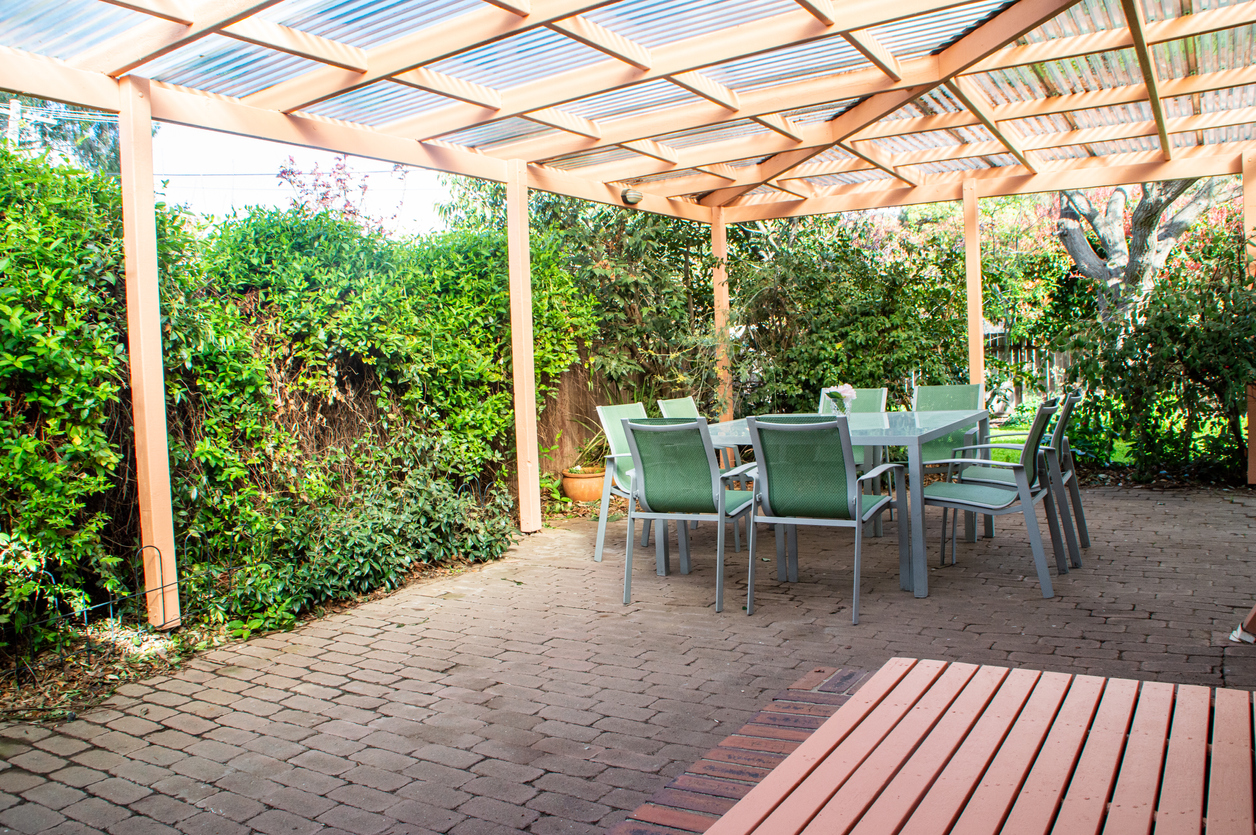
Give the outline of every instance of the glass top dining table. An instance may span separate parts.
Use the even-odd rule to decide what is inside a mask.
[[[853,413],[848,416],[852,445],[868,447],[901,446],[907,449],[908,490],[909,494],[910,565],[900,565],[900,583],[902,588],[913,592],[916,597],[927,597],[928,581],[923,518],[923,471],[922,448],[925,443],[944,437],[955,431],[976,426],[982,442],[988,437],[988,412],[984,410],[957,410],[953,411],[913,411]],[[708,425],[710,436],[714,446],[750,445],[751,441],[748,427],[744,418]]]

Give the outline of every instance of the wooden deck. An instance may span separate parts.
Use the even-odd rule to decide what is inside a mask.
[[[950,832],[1028,835],[1111,835],[1201,833],[1208,835],[1252,835],[1256,824],[1253,808],[1253,709],[1251,692],[900,658],[891,660],[785,760],[706,831],[711,835],[875,834],[925,835]]]

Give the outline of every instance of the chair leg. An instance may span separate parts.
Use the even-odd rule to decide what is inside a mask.
[[[787,542],[788,576],[789,582],[796,583],[799,581],[798,574],[798,558],[797,525],[789,525],[787,528]]]
[[[1024,512],[1025,522],[1034,562],[1043,597],[1048,598],[1054,597],[1054,591],[1048,569],[1041,535],[1034,506],[1027,485],[1019,490],[1021,498],[1021,507]]]
[[[608,519],[612,485],[612,473],[608,471],[604,476],[604,486],[600,509],[595,552],[595,561],[602,562],[605,538]]]
[[[969,511],[964,511],[965,542],[976,542],[976,513]]]
[[[1090,541],[1079,489],[1077,473],[1071,466],[1068,470],[1068,486],[1071,495],[1074,515],[1081,547],[1090,548]]]
[[[741,544],[740,537],[739,520],[735,516],[732,520],[735,548],[735,553],[740,553],[740,546]]]
[[[777,563],[777,578],[778,582],[788,582],[786,543],[786,526],[779,524],[773,525],[776,539]]]
[[[756,528],[753,509],[747,519],[748,530],[747,534],[749,558],[746,611],[748,616],[753,614],[756,561]]]
[[[853,575],[852,608],[852,625],[858,625],[861,560],[863,533],[863,525],[858,523],[855,527],[855,541]]]
[[[626,538],[626,551],[625,568],[624,591],[624,605],[630,604],[632,572],[632,562],[634,547],[634,527],[635,521],[632,515],[632,499],[629,497],[629,505],[628,526]]]
[[[683,576],[691,573],[689,527],[684,520],[677,521],[677,533],[680,568],[680,572]]]
[[[956,543],[959,524],[959,510],[955,509],[951,530],[951,538],[950,542],[951,550],[951,565],[955,565],[957,561],[956,547]],[[966,511],[966,522],[969,515]]]
[[[987,538],[994,538],[994,515],[984,515],[984,536]]]
[[[947,529],[948,525],[948,517],[950,509],[944,506],[942,509],[942,525],[940,557],[940,566],[946,566],[946,561]]]
[[[1050,487],[1063,532],[1071,567],[1076,568],[1081,567],[1080,552],[1078,540],[1068,502],[1067,490],[1063,482],[1058,460],[1052,460],[1049,465]]]
[[[648,547],[650,543],[652,520],[647,519],[643,521],[643,539],[642,543],[643,547]]]
[[[658,576],[668,576],[670,572],[670,541],[668,535],[668,523],[666,519],[659,519],[660,525],[654,530],[656,541],[656,567]],[[684,525],[683,520],[677,525]]]
[[[725,526],[724,520],[720,519],[717,525],[717,554],[716,577],[716,604],[715,609],[717,613],[722,612],[723,606],[724,576],[724,560]],[[719,506],[722,512],[724,503],[720,502]]]
[[[1059,520],[1051,488],[1048,485],[1043,501],[1053,552],[1057,566],[1057,574],[1064,575],[1070,572],[1061,534]]]

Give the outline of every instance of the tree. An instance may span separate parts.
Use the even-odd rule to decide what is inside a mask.
[[[120,171],[119,140],[117,118],[111,114],[26,96],[17,96],[18,107],[6,102],[0,113],[5,125],[4,134],[15,148],[39,153],[50,152],[69,164],[90,172],[115,174]],[[18,124],[10,124],[14,112],[20,114]]]
[[[1208,210],[1237,196],[1242,186],[1231,178],[1193,178],[1115,188],[1100,207],[1079,190],[1063,191],[1058,235],[1080,272],[1098,285],[1097,301],[1100,318],[1108,321],[1123,315],[1131,306],[1150,292],[1157,274],[1182,236]],[[1138,203],[1126,213],[1134,188],[1141,190]],[[1166,218],[1166,212],[1172,207],[1178,208]],[[1089,231],[1081,222],[1084,217]]]

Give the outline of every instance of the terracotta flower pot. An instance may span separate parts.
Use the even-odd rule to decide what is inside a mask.
[[[577,502],[599,501],[602,495],[605,471],[587,472],[574,472],[563,470],[562,491],[571,500]]]

